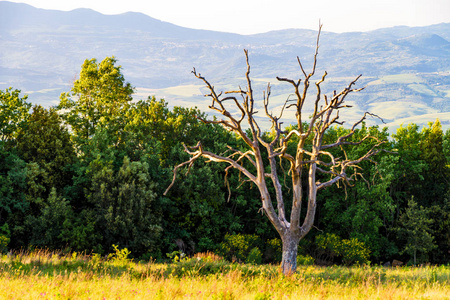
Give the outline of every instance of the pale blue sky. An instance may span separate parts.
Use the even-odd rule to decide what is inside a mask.
[[[220,1],[208,0],[129,0],[122,1],[84,0],[10,0],[8,1],[25,3],[41,8],[63,10],[70,10],[83,7],[92,9],[105,14],[116,14],[130,11],[141,12],[160,20],[191,28],[213,30],[245,34],[260,33],[279,29],[296,28],[317,29],[319,18],[324,25],[324,30],[333,32],[364,31],[399,25],[416,26],[422,26],[446,22],[450,22],[450,0],[313,0],[224,0]]]

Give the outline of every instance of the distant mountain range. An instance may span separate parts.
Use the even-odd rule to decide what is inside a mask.
[[[273,110],[277,109],[292,91],[289,85],[277,82],[275,76],[298,78],[300,74],[296,59],[298,55],[307,68],[311,66],[317,31],[300,29],[289,29],[253,35],[243,35],[185,28],[157,20],[140,13],[126,13],[118,15],[104,15],[89,9],[79,9],[68,12],[40,9],[24,4],[0,1],[0,89],[12,86],[28,94],[31,102],[47,106],[57,104],[60,92],[69,91],[85,59],[96,58],[100,61],[107,56],[115,56],[119,61],[126,79],[137,88],[136,98],[145,98],[150,95],[166,99],[170,105],[196,106],[209,113],[207,107],[209,103],[202,96],[204,91],[203,84],[194,78],[190,72],[194,66],[219,89],[230,89],[244,84],[245,63],[243,49],[249,50],[255,89],[261,93],[269,80],[273,87]],[[450,124],[450,22],[424,27],[410,27],[402,26],[366,32],[335,33],[324,31],[321,35],[317,74],[328,72],[327,91],[340,90],[359,74],[364,74],[358,86],[366,86],[365,90],[348,99],[355,109],[345,117],[351,121],[365,111],[369,110],[382,116],[393,129],[401,123],[425,124],[438,118],[447,129]]]

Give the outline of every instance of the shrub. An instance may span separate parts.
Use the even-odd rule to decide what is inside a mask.
[[[333,263],[335,257],[341,258],[343,263],[347,265],[350,265],[355,263],[360,264],[365,264],[369,263],[369,259],[370,251],[362,241],[360,241],[356,238],[346,239],[341,239],[338,235],[328,233],[324,235],[318,235],[315,240],[317,248],[315,255],[317,260],[322,263],[328,264],[329,263]]]
[[[5,253],[7,250],[7,246],[9,243],[10,239],[4,235],[0,235],[0,253]]]
[[[316,236],[315,241],[316,247],[315,256],[320,264],[329,264],[333,262],[335,257],[340,255],[340,250],[341,238],[334,234],[328,234]]]
[[[222,256],[231,261],[245,262],[252,249],[256,247],[259,239],[258,235],[240,234],[235,234],[231,235],[227,233],[223,242],[219,246],[219,252]]]
[[[114,249],[114,253],[109,254],[108,256],[108,260],[112,261],[115,264],[124,266],[128,264],[130,261],[130,259],[128,257],[131,253],[127,248],[119,249],[117,245],[113,244],[112,246]]]
[[[315,263],[315,259],[309,255],[304,256],[302,255],[297,255],[297,265],[300,266],[306,266],[313,265]]]
[[[342,260],[344,264],[349,265],[356,263],[359,264],[365,264],[369,263],[370,250],[365,246],[364,242],[360,241],[357,238],[353,238],[349,240],[344,239],[341,243],[340,247],[340,252],[342,256]]]
[[[261,264],[262,262],[262,254],[258,247],[254,247],[250,252],[247,257],[246,259],[246,263],[251,264]]]
[[[167,253],[166,256],[174,263],[180,262],[181,261],[185,259],[186,259],[186,254],[180,251],[174,251],[170,253]]]
[[[93,269],[96,270],[100,268],[101,268],[102,264],[102,260],[101,255],[97,253],[93,253],[91,256],[91,260],[90,258],[88,265]]]
[[[10,241],[10,234],[9,227],[7,223],[4,224],[4,225],[0,227],[0,254],[5,252],[7,251],[7,247]]]

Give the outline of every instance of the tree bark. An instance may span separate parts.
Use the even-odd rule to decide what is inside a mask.
[[[281,270],[283,274],[288,275],[295,273],[297,268],[297,258],[298,246],[300,238],[294,235],[288,230],[283,237],[282,235],[282,255]]]

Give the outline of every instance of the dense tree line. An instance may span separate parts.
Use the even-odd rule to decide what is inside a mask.
[[[258,248],[263,262],[274,262],[280,259],[276,232],[260,212],[261,202],[259,192],[237,172],[231,172],[224,183],[224,165],[199,162],[179,178],[166,197],[163,193],[172,180],[174,166],[189,159],[181,144],[201,140],[204,147],[216,153],[226,153],[229,146],[238,150],[244,142],[217,124],[204,124],[197,119],[205,114],[196,108],[168,107],[167,102],[150,97],[137,102],[132,100],[133,88],[124,78],[114,58],[107,58],[101,62],[86,60],[70,92],[61,95],[59,105],[51,108],[31,105],[18,91],[11,88],[0,92],[0,250],[36,247],[103,253],[111,252],[113,244],[128,248],[135,257],[160,259],[176,249],[190,254],[201,251],[233,253],[232,247],[249,249],[241,258]],[[363,126],[352,138],[358,140],[368,133],[390,140],[383,146],[391,152],[384,153],[361,165],[361,177],[353,186],[333,186],[318,196],[317,215],[313,231],[300,244],[300,255],[313,257],[318,263],[351,263],[359,260],[349,257],[349,247],[361,247],[373,262],[383,262],[394,259],[439,263],[450,263],[450,130],[445,133],[437,120],[421,130],[414,123],[401,127],[391,136],[385,128]],[[348,145],[332,154],[336,157],[345,155],[358,157],[372,146],[368,144]],[[326,138],[332,140],[349,130],[343,127],[336,127],[328,132]],[[283,193],[289,196],[293,192],[287,189]],[[288,172],[282,180],[289,180]]]

